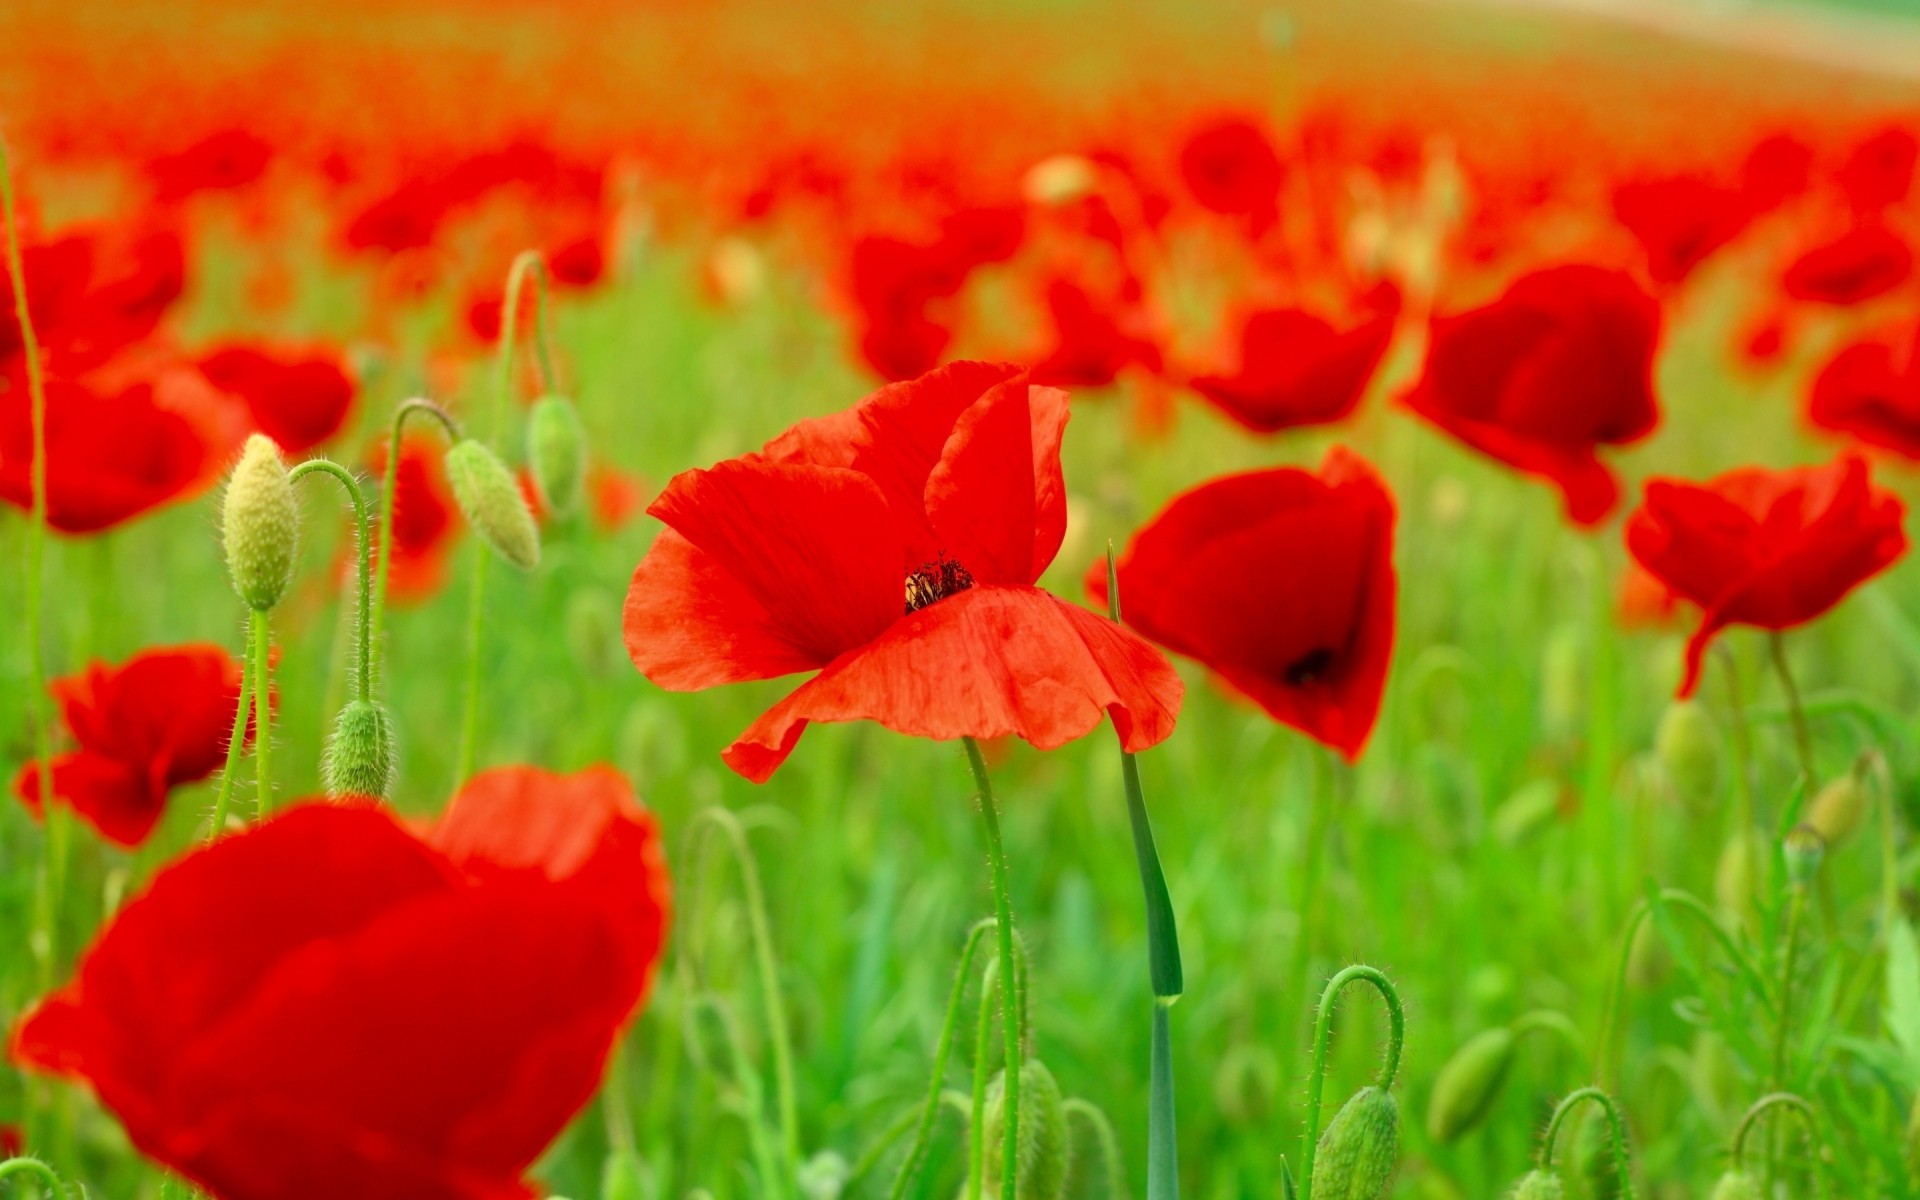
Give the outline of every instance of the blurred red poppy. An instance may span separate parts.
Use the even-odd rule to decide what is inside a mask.
[[[1352,760],[1358,757],[1376,723],[1394,638],[1397,584],[1392,558],[1396,510],[1392,496],[1368,463],[1342,447],[1332,448],[1317,474],[1291,467],[1258,471],[1216,479],[1177,497],[1134,537],[1116,564],[1124,622],[1169,649],[1197,660],[1261,706],[1270,716],[1315,738]],[[1088,590],[1103,604],[1108,594],[1104,559],[1087,573]]]
[[[1753,212],[1766,212],[1805,192],[1810,184],[1815,151],[1807,143],[1792,134],[1782,132],[1765,136],[1751,148],[1741,167],[1741,190]]]
[[[1920,140],[1911,130],[1898,126],[1891,126],[1867,138],[1856,146],[1836,174],[1836,181],[1857,213],[1873,214],[1904,200],[1911,192],[1920,155]]]
[[[53,758],[52,793],[111,841],[128,847],[143,843],[163,814],[171,788],[209,777],[222,764],[233,727],[241,680],[241,666],[216,644],[194,644],[141,652],[116,668],[97,661],[80,674],[54,680],[50,686],[65,725],[80,748]],[[38,763],[29,761],[14,778],[14,793],[34,812],[40,811]]]
[[[1902,341],[1870,337],[1845,346],[1821,369],[1812,384],[1808,410],[1809,419],[1817,426],[1856,437],[1866,443],[1894,451],[1911,459],[1920,460],[1920,327]]]
[[[1902,237],[1883,226],[1873,224],[1856,226],[1833,241],[1806,251],[1788,267],[1781,282],[1787,294],[1800,301],[1842,306],[1855,304],[1887,293],[1904,282],[1912,272],[1912,251]]]
[[[82,365],[96,363],[151,332],[185,287],[185,249],[177,233],[124,225],[89,227],[66,233],[51,241],[23,248],[22,255],[30,309],[41,348],[67,362]],[[0,360],[18,355],[22,347],[9,276],[0,279]]]
[[[655,827],[619,776],[602,770],[569,779],[512,767],[476,777],[423,838],[375,806],[305,803],[169,865],[111,921],[82,959],[75,980],[43,1001],[14,1030],[10,1050],[15,1063],[88,1081],[145,1153],[226,1200],[503,1200],[533,1196],[522,1175],[593,1094],[619,1030],[644,997],[665,926],[669,892]]]
[[[1684,280],[1707,257],[1740,234],[1751,218],[1748,198],[1740,192],[1694,175],[1629,182],[1616,189],[1613,198],[1614,215],[1639,243],[1647,256],[1649,277],[1657,284],[1673,284]]]
[[[1786,469],[1741,468],[1702,484],[1666,479],[1649,480],[1642,505],[1626,523],[1626,544],[1636,560],[1675,593],[1705,609],[1702,623],[1688,642],[1680,696],[1691,695],[1698,683],[1705,649],[1715,634],[1730,623],[1782,631],[1824,614],[1856,586],[1885,569],[1905,552],[1904,508],[1897,496],[1872,486],[1866,461],[1850,454],[1824,466]]]
[[[1276,309],[1252,313],[1241,327],[1238,367],[1233,375],[1198,375],[1189,381],[1193,389],[1246,428],[1263,433],[1342,420],[1355,409],[1393,339],[1398,313],[1398,296],[1394,292],[1390,303],[1376,304],[1377,312],[1347,329],[1337,329],[1329,320],[1300,309]]]
[[[214,350],[199,361],[200,370],[213,385],[244,400],[258,430],[274,439],[285,453],[298,454],[319,445],[338,433],[351,407],[356,387],[340,356],[332,353],[291,353],[249,344],[234,344]]]
[[[455,522],[456,503],[443,468],[444,450],[427,436],[404,437],[396,473],[393,509],[393,551],[388,580],[390,598],[402,601],[424,597],[437,591],[444,577],[446,561],[459,526]],[[383,480],[386,466],[386,445],[384,439],[369,457],[369,472]]]
[[[1467,444],[1523,472],[1552,480],[1562,491],[1570,518],[1586,526],[1603,520],[1618,501],[1618,482],[1596,456],[1598,446],[1628,444],[1649,435],[1659,421],[1653,386],[1653,361],[1660,331],[1660,306],[1625,272],[1573,264],[1524,275],[1491,305],[1435,321],[1423,377],[1405,401],[1414,411]]]
[[[1142,750],[1170,734],[1182,695],[1178,677],[1159,654],[1130,631],[1032,586],[1058,551],[1067,522],[1059,453],[1069,407],[1064,392],[1032,385],[1014,366],[962,362],[878,391],[850,410],[798,424],[755,454],[677,476],[648,510],[668,525],[635,571],[624,611],[625,640],[634,663],[656,684],[676,691],[820,670],[755,722],[722,756],[742,776],[763,782],[785,761],[809,721],[874,720],[902,734],[940,739],[1016,734],[1044,750],[1086,734],[1109,712],[1127,749]]]
[[[273,155],[273,146],[264,139],[246,130],[234,128],[211,133],[177,152],[156,158],[147,165],[147,173],[155,187],[155,198],[163,202],[178,200],[199,192],[232,189],[252,183],[263,175]]]
[[[1227,116],[1194,132],[1182,147],[1179,158],[1180,172],[1190,194],[1203,208],[1216,213],[1247,218],[1256,233],[1265,229],[1275,218],[1284,168],[1269,138],[1257,125],[1243,118]]]
[[[1053,328],[1052,345],[1032,364],[1031,377],[1036,384],[1066,387],[1100,387],[1113,383],[1122,370],[1137,363],[1152,373],[1161,368],[1159,347],[1131,330],[1132,307],[1119,298],[1100,302],[1086,289],[1068,279],[1054,279],[1047,284],[1045,297]]]

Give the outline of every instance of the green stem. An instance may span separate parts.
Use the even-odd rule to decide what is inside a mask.
[[[1309,1077],[1306,1115],[1303,1130],[1298,1200],[1311,1200],[1314,1164],[1317,1145],[1334,1006],[1339,992],[1351,983],[1364,981],[1378,991],[1387,1006],[1390,1026],[1387,1053],[1377,1084],[1381,1091],[1390,1091],[1397,1076],[1404,1046],[1405,1024],[1404,1008],[1395,988],[1383,973],[1368,965],[1350,965],[1334,975],[1324,989],[1317,1009],[1312,1068]]]
[[[1810,734],[1799,691],[1792,675],[1786,654],[1783,634],[1776,631],[1770,635],[1770,646],[1774,665],[1786,695],[1802,770],[1810,787],[1817,778]]]
[[[996,804],[986,766],[978,744],[971,736],[963,738],[968,760],[976,781],[988,848],[1001,961],[1014,965],[1012,979],[1019,980],[1019,969],[1014,950],[1014,932],[1006,864]],[[1003,1030],[1005,1042],[1004,1091],[1004,1160],[1001,1200],[1016,1200],[1018,1184],[1018,1149],[1020,1084],[1023,1065],[1020,1007],[1021,998],[1013,988],[1003,989]]]
[[[1770,1093],[1785,1089],[1791,1026],[1792,1005],[1800,929],[1806,904],[1807,888],[1797,882],[1791,889],[1784,935],[1785,941],[1779,990],[1779,1014],[1776,1027],[1770,1076]],[[1777,1139],[1769,1137],[1765,1167],[1766,1193],[1772,1196],[1778,1171]]]
[[[535,276],[535,352],[543,390],[552,390],[555,378],[551,348],[552,339],[548,308],[548,269],[543,255],[537,250],[525,250],[516,256],[510,267],[505,287],[495,371],[496,414],[493,432],[497,438],[505,433],[508,420],[514,351],[517,340],[521,292],[528,274]]]
[[[969,1151],[967,1200],[983,1200],[985,1147],[983,1137],[985,1125],[985,1100],[990,1071],[990,1054],[989,1047],[995,996],[1003,958],[995,957],[989,961],[983,972],[976,1026],[969,1124]]]
[[[369,518],[364,493],[351,472],[338,464],[325,459],[313,459],[296,466],[290,473],[290,482],[296,482],[307,475],[317,473],[328,474],[337,479],[346,491],[354,509],[356,524],[358,571],[358,621],[363,634],[369,627],[371,588]],[[370,641],[363,635],[358,651],[356,671],[356,697],[363,702],[371,702],[371,682]]]
[[[1751,775],[1752,750],[1744,700],[1737,664],[1732,649],[1722,643],[1721,652],[1732,718],[1736,764],[1736,781],[1738,836],[1750,838],[1757,821],[1757,810]]]
[[[972,927],[965,941],[938,1040],[928,1096],[914,1132],[914,1140],[896,1176],[890,1192],[891,1200],[901,1200],[927,1150],[939,1108],[947,1066],[968,978],[972,973],[978,948],[986,932],[995,922],[983,919]]]
[[[438,405],[423,398],[411,398],[398,406],[391,421],[382,488],[380,495],[379,560],[376,584],[373,589],[370,621],[366,641],[373,646],[381,645],[391,560],[396,491],[404,425],[410,415],[416,412],[424,412],[439,421],[451,441],[458,442],[461,437],[459,426],[453,417]]]
[[[480,664],[485,604],[485,591],[488,568],[492,555],[484,542],[476,539],[469,597],[463,712],[454,786],[455,792],[470,777],[476,752],[479,702],[481,689]]]
[[[253,674],[251,640],[243,656],[240,686],[237,698],[235,717],[226,758],[217,792],[207,840],[209,844],[218,839],[225,829],[234,779],[246,736],[247,724],[251,715],[252,681]]]
[[[13,1157],[0,1162],[0,1184],[11,1177],[33,1175],[38,1176],[38,1182],[45,1193],[56,1197],[65,1195],[64,1183],[48,1164],[36,1158],[28,1157]]]
[[[1332,819],[1331,782],[1323,752],[1318,746],[1309,746],[1313,778],[1311,809],[1304,851],[1304,859],[1296,902],[1298,925],[1289,983],[1304,992],[1306,988],[1312,950],[1311,933],[1317,908],[1327,832]]]
[[[1155,1001],[1151,1031],[1147,1193],[1150,1200],[1178,1200],[1178,1149],[1170,1023],[1170,1002]]]
[[[1610,1145],[1623,1200],[1634,1200],[1635,1195],[1631,1178],[1624,1123],[1617,1104],[1609,1094],[1597,1087],[1588,1086],[1578,1089],[1561,1101],[1551,1117],[1543,1142],[1540,1164],[1542,1172],[1552,1173],[1555,1144],[1559,1131],[1571,1113],[1583,1102],[1591,1101],[1602,1108],[1609,1125]]]
[[[257,780],[256,820],[264,820],[270,811],[272,786],[270,757],[271,735],[271,710],[269,613],[265,610],[251,610],[250,617],[252,648],[250,653],[251,665],[256,674],[254,692],[255,738],[254,742]]]
[[[1821,1141],[1817,1111],[1809,1101],[1794,1093],[1775,1091],[1761,1097],[1746,1111],[1737,1127],[1732,1143],[1731,1164],[1733,1170],[1742,1170],[1747,1139],[1760,1118],[1777,1107],[1784,1107],[1798,1114],[1802,1119],[1813,1164],[1813,1174],[1823,1196],[1828,1193],[1826,1174],[1820,1169]]]

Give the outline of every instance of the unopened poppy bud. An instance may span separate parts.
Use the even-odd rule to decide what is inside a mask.
[[[1715,1186],[1710,1200],[1760,1200],[1761,1193],[1758,1185],[1750,1175],[1743,1171],[1736,1169],[1724,1173]]]
[[[1588,689],[1585,682],[1586,668],[1586,649],[1582,631],[1576,626],[1562,626],[1550,632],[1543,651],[1541,695],[1541,710],[1545,725],[1556,734],[1565,735],[1577,729],[1581,723]]]
[[[527,430],[528,461],[539,496],[547,511],[557,519],[569,518],[579,508],[582,496],[586,451],[584,430],[574,405],[563,397],[549,395],[539,400],[530,411]]]
[[[274,608],[291,584],[298,532],[298,512],[289,474],[273,439],[257,433],[247,439],[240,458],[230,476],[224,500],[222,530],[225,556],[234,588],[249,608],[260,612]]]
[[[1644,919],[1636,930],[1628,951],[1628,978],[1636,988],[1650,989],[1659,985],[1670,971],[1671,956],[1653,921]]]
[[[454,495],[466,519],[497,552],[518,567],[530,570],[539,563],[540,544],[537,528],[519,486],[501,460],[483,444],[470,438],[457,443],[446,455],[445,466]]]
[[[1560,781],[1550,778],[1539,778],[1521,786],[1501,804],[1491,819],[1491,829],[1501,842],[1508,845],[1516,845],[1552,821],[1559,812],[1562,789]]]
[[[1327,1200],[1383,1200],[1390,1190],[1398,1165],[1398,1106],[1391,1093],[1370,1085],[1357,1093],[1338,1111],[1320,1137],[1312,1173],[1311,1194]]]
[[[1789,880],[1797,887],[1807,887],[1817,874],[1826,848],[1825,841],[1819,832],[1811,826],[1803,823],[1788,831],[1782,842],[1783,856]]]
[[[1028,1059],[1020,1074],[1020,1112],[1017,1151],[1019,1178],[1016,1193],[1023,1200],[1056,1200],[1064,1194],[1070,1166],[1072,1149],[1061,1092],[1051,1072],[1037,1059]],[[992,1084],[982,1132],[987,1147],[999,1147],[1004,1139],[1004,1071]],[[990,1152],[986,1157],[986,1183],[989,1194],[1002,1197],[1001,1178],[1004,1168],[1000,1154]]]
[[[1527,1174],[1520,1182],[1512,1194],[1512,1200],[1563,1200],[1565,1193],[1564,1185],[1558,1176],[1536,1168]]]
[[[1754,880],[1759,853],[1756,839],[1752,833],[1742,830],[1727,842],[1717,861],[1715,875],[1715,894],[1722,910],[1743,918],[1752,912],[1754,905]]]
[[[850,1173],[850,1167],[844,1157],[832,1150],[824,1150],[815,1154],[800,1165],[796,1173],[796,1181],[801,1196],[808,1200],[838,1200],[845,1189]]]
[[[1717,794],[1721,756],[1721,744],[1718,730],[1711,716],[1701,704],[1688,700],[1671,703],[1661,717],[1654,741],[1655,754],[1672,790],[1683,803],[1695,808],[1708,806]]]
[[[1587,1117],[1580,1125],[1575,1135],[1572,1154],[1574,1171],[1580,1179],[1585,1181],[1585,1195],[1591,1200],[1616,1200],[1623,1193],[1612,1149],[1609,1121],[1595,1112],[1589,1111]]]
[[[1451,1142],[1481,1123],[1489,1113],[1512,1066],[1516,1049],[1516,1037],[1510,1029],[1503,1027],[1482,1031],[1462,1045],[1440,1070],[1431,1093],[1427,1121],[1428,1134],[1437,1142]]]
[[[649,1192],[644,1166],[637,1153],[631,1149],[614,1149],[602,1168],[600,1194],[603,1200],[642,1200]]]
[[[391,722],[384,707],[374,702],[356,700],[347,704],[338,716],[324,756],[323,770],[327,793],[335,798],[358,795],[384,799],[390,797],[395,770]]]
[[[1807,814],[1806,823],[1822,837],[1829,848],[1837,848],[1850,838],[1863,824],[1867,813],[1868,798],[1865,786],[1856,773],[1850,772],[1827,784],[1817,795]]]

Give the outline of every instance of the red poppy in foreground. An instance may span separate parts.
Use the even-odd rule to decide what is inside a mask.
[[[1873,488],[1865,460],[1849,454],[1827,465],[1775,471],[1757,467],[1737,469],[1703,484],[1661,479],[1647,481],[1643,505],[1629,518],[1625,536],[1630,553],[1662,584],[1704,609],[1702,622],[1687,644],[1684,676],[1677,694],[1688,696],[1696,689],[1706,647],[1719,630],[1733,623],[1777,631],[1800,625],[1823,614],[1857,586],[1885,569],[1905,553],[1904,510],[1898,496]]]
[[[1912,272],[1913,254],[1904,239],[1880,225],[1864,225],[1855,227],[1833,241],[1805,252],[1786,270],[1781,284],[1788,295],[1801,301],[1847,307],[1884,294],[1904,283]]]
[[[174,862],[113,919],[82,959],[75,980],[43,1001],[14,1031],[9,1052],[17,1064],[87,1080],[144,1153],[226,1200],[506,1200],[534,1196],[522,1174],[592,1096],[617,1033],[644,996],[663,932],[669,896],[656,830],[621,778],[606,770],[566,779],[520,767],[478,775],[431,830],[419,837],[378,807],[304,804]]]
[[[1238,367],[1233,375],[1200,375],[1188,381],[1194,390],[1247,429],[1263,433],[1342,420],[1355,409],[1393,339],[1398,309],[1396,295],[1394,303],[1344,331],[1318,315],[1297,309],[1266,310],[1251,314],[1241,329]]]
[[[1116,564],[1124,621],[1153,641],[1204,664],[1276,719],[1332,747],[1351,761],[1360,755],[1377,719],[1394,637],[1397,582],[1391,556],[1396,509],[1390,492],[1368,464],[1345,448],[1334,447],[1317,473],[1285,467],[1228,476],[1183,493],[1136,535]],[[1106,563],[1101,560],[1087,575],[1088,590],[1104,604],[1107,594]]]
[[[937,739],[1016,735],[1045,750],[1084,735],[1109,713],[1127,750],[1144,750],[1170,734],[1182,695],[1178,676],[1153,648],[1120,625],[1032,586],[1060,548],[1067,520],[1059,454],[1069,406],[1064,392],[1035,386],[1014,366],[962,362],[878,391],[850,410],[798,424],[759,453],[679,475],[647,511],[668,524],[634,573],[624,610],[625,641],[636,667],[662,688],[691,690],[818,669],[723,752],[724,761],[748,779],[763,782],[787,759],[808,722],[872,720],[900,733]]]
[[[1587,526],[1603,520],[1619,500],[1618,481],[1596,456],[1598,446],[1633,443],[1651,433],[1659,419],[1653,384],[1653,361],[1660,328],[1660,306],[1624,272],[1574,264],[1523,276],[1491,305],[1434,321],[1424,376],[1405,402],[1416,412],[1465,443],[1521,471],[1550,479],[1561,489],[1570,519]]]
[[[1861,340],[1842,349],[1816,376],[1812,388],[1807,415],[1815,425],[1856,437],[1866,443],[1894,451],[1910,459],[1920,460],[1920,326],[1904,344],[1877,339]]]
[[[340,431],[354,398],[355,383],[337,354],[286,354],[251,345],[231,345],[211,352],[198,363],[203,374],[217,387],[244,400],[258,430],[272,438],[286,454],[300,454],[319,445]]]
[[[97,661],[77,675],[55,680],[49,685],[65,724],[80,748],[52,759],[54,798],[69,805],[106,838],[124,846],[136,846],[147,838],[164,812],[170,789],[211,776],[222,764],[233,727],[242,667],[219,645],[195,644],[141,652],[117,668]],[[40,800],[38,763],[28,762],[14,780],[15,794],[37,814]]]

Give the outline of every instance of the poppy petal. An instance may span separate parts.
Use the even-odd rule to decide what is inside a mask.
[[[1060,448],[1069,411],[1065,393],[1056,389],[1031,387],[1018,378],[994,387],[960,415],[926,486],[925,510],[944,551],[967,568],[978,582],[1019,586],[1033,583],[1051,562],[1065,533],[1064,485],[1060,463]]]

